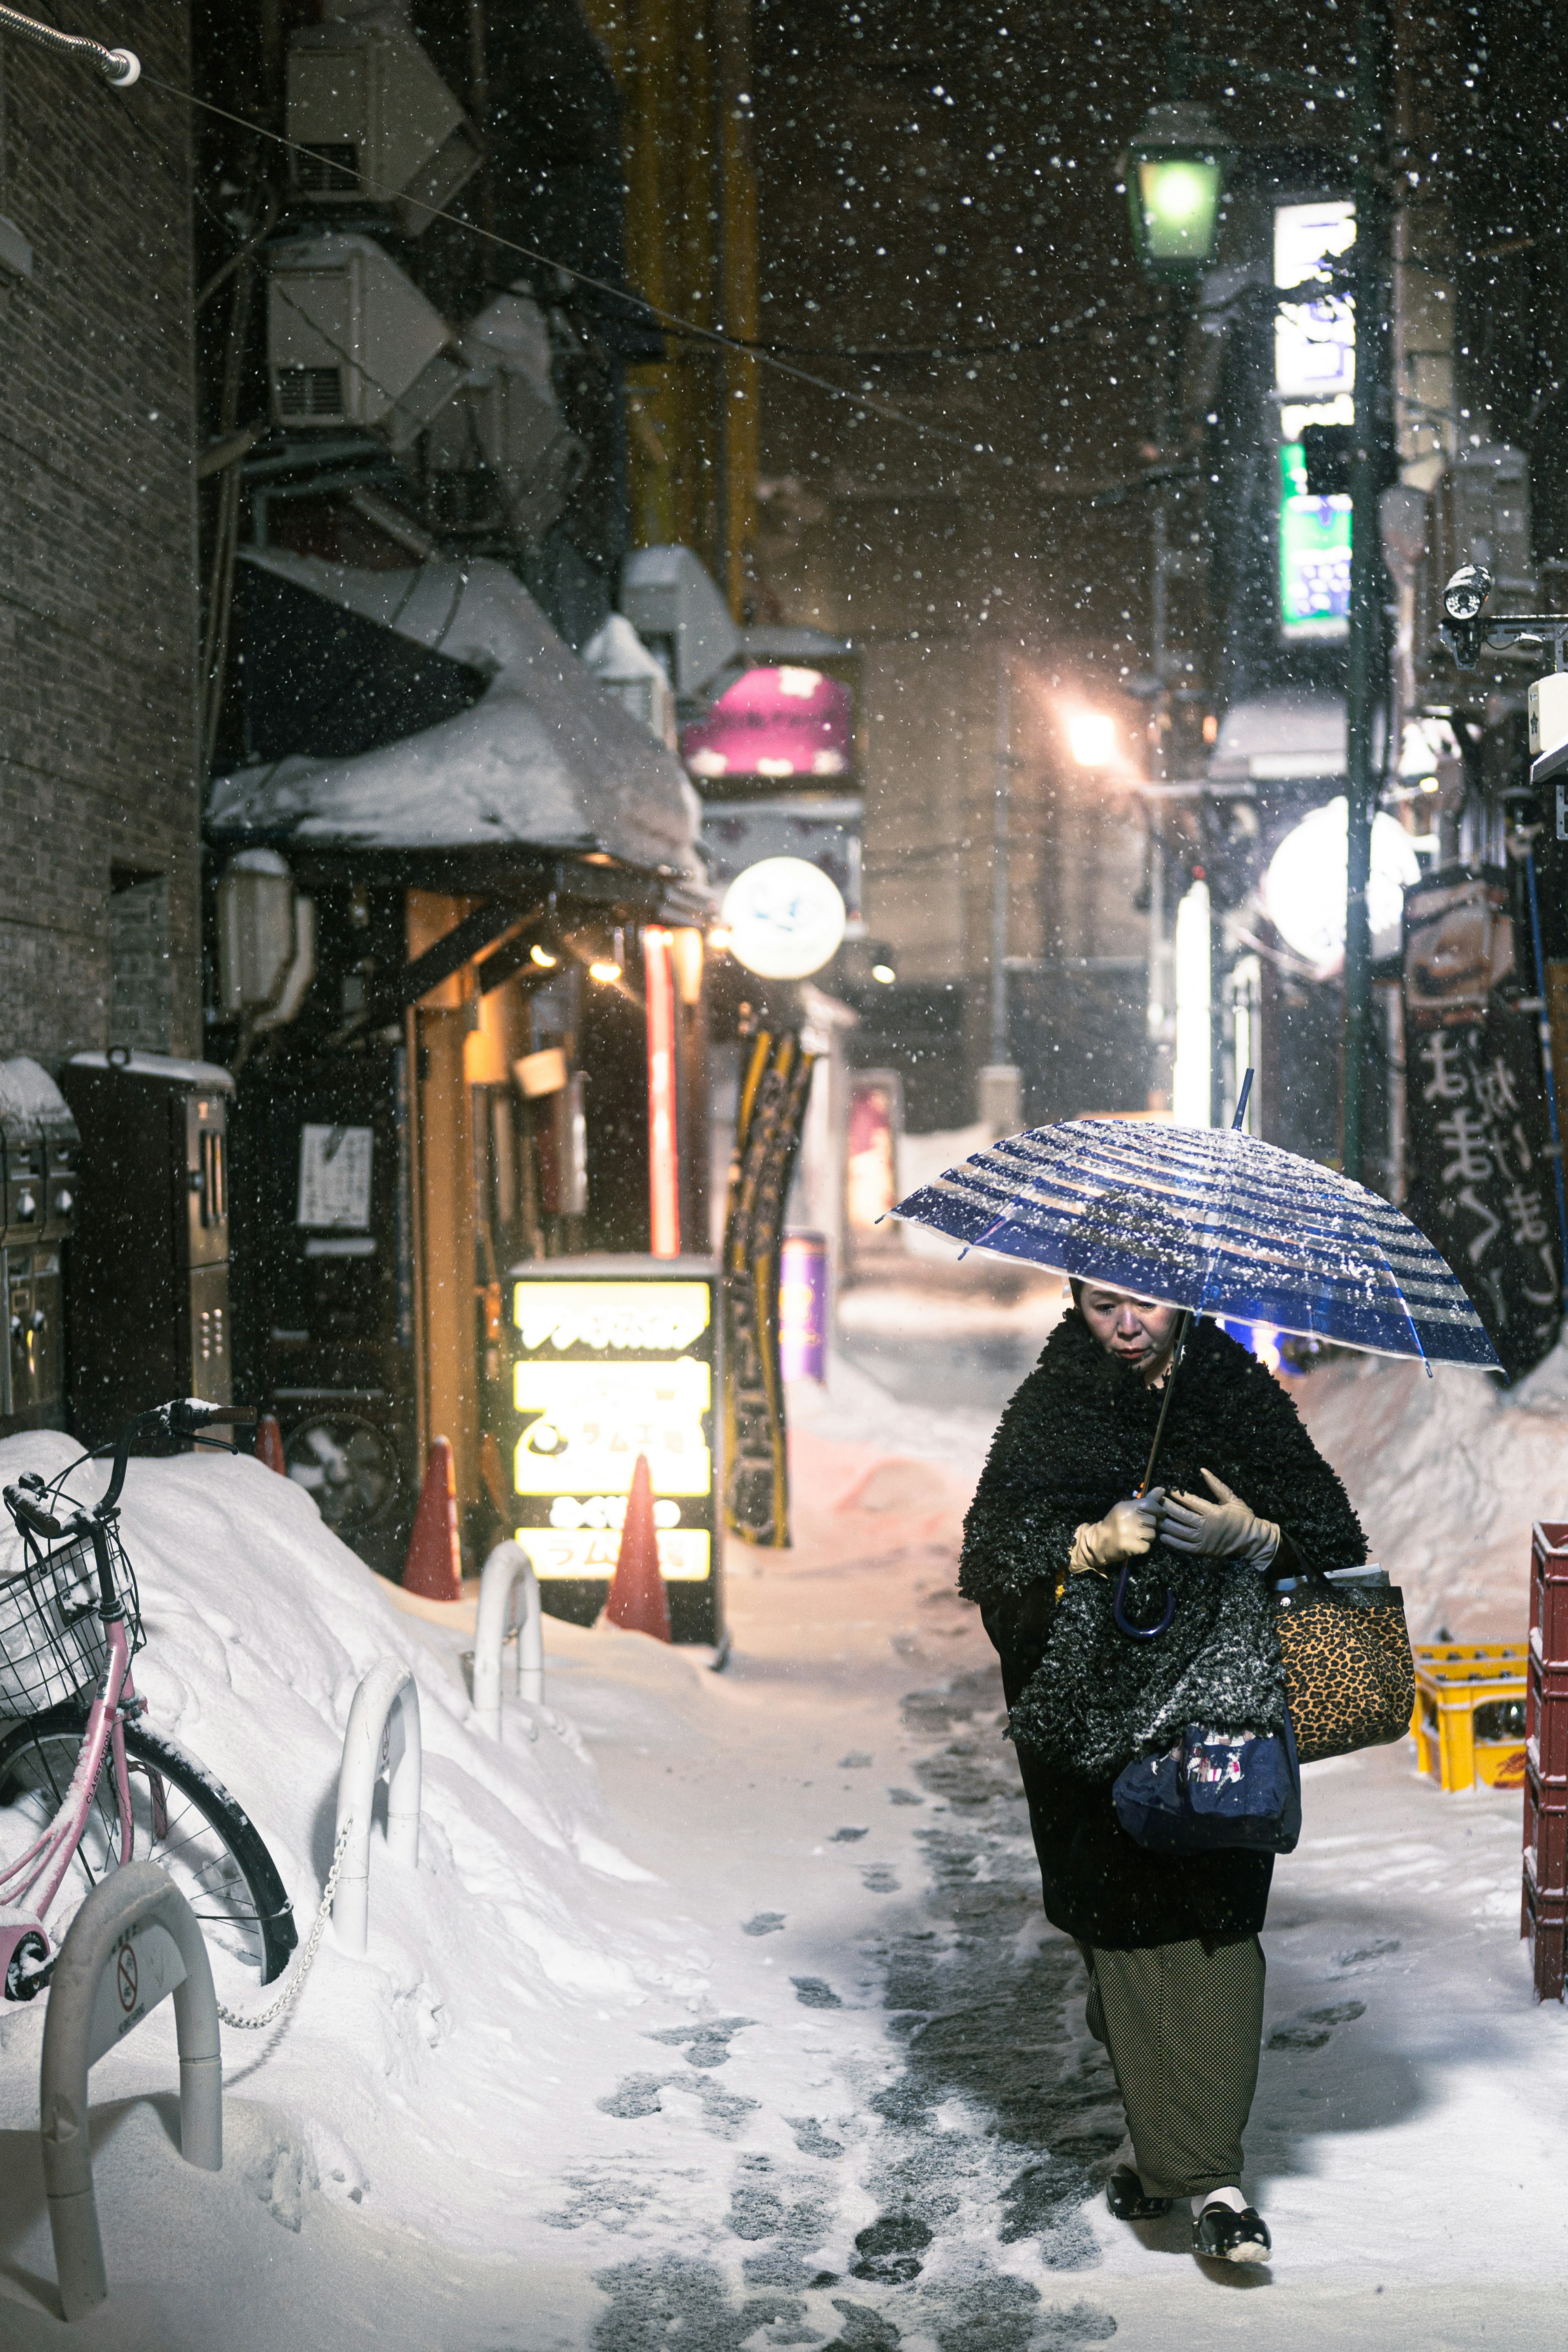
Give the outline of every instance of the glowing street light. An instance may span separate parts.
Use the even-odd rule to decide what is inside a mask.
[[[1218,246],[1226,170],[1232,149],[1202,106],[1182,99],[1155,106],[1127,152],[1125,175],[1134,243],[1142,267],[1152,278],[1192,280],[1213,266]]]
[[[1117,750],[1115,721],[1106,714],[1086,711],[1070,717],[1067,732],[1072,757],[1079,765],[1090,769],[1103,768],[1112,763]]]

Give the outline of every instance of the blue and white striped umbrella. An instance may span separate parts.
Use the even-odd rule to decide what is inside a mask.
[[[965,1243],[1218,1318],[1245,1321],[1374,1352],[1493,1369],[1499,1360],[1474,1307],[1446,1264],[1415,1224],[1386,1202],[1344,1176],[1239,1132],[1184,1128],[1164,1122],[1075,1119],[1007,1137],[904,1198],[893,1212]]]

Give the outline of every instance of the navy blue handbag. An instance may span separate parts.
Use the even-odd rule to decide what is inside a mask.
[[[1239,1849],[1283,1853],[1294,1850],[1301,1831],[1301,1777],[1294,1738],[1288,1718],[1283,1734],[1226,1732],[1197,1725],[1187,1725],[1179,1742],[1166,1752],[1134,1760],[1115,1780],[1113,1793],[1118,1818],[1127,1833],[1147,1850],[1177,1854]]]

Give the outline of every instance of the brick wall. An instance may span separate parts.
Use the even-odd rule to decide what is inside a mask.
[[[198,819],[194,746],[196,640],[189,112],[145,81],[122,98],[86,68],[0,33],[0,212],[32,247],[30,276],[5,266],[16,240],[0,237],[0,1054],[30,1053],[52,1067],[75,1050],[110,1042],[111,1007],[152,975],[112,972],[111,932],[139,954],[152,944],[110,918],[112,897],[161,876],[167,888],[132,904],[166,903],[159,988],[166,1045],[186,1054],[200,1047]],[[149,77],[189,89],[188,9],[183,0],[72,0],[70,29],[138,52]]]

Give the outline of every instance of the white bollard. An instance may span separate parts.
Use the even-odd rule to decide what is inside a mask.
[[[515,1694],[528,1703],[542,1706],[544,1695],[542,1609],[538,1581],[524,1548],[514,1539],[498,1544],[485,1561],[481,1574],[474,1663],[474,1702],[482,1729],[497,1741],[501,1737],[502,1652],[516,1587],[523,1587],[523,1615],[517,1629]]]
[[[95,2199],[89,2124],[89,2074],[91,2064],[172,1991],[181,2079],[181,2147],[186,2161],[213,2172],[222,2169],[222,2071],[218,2012],[208,1956],[196,1916],[166,1874],[151,1862],[132,1861],[98,1883],[72,1920],[52,1974],[44,2029],[40,2084],[40,2130],[48,2211],[64,2314],[68,2323],[80,2319],[108,2298],[108,2284]]]
[[[388,1782],[387,1849],[393,1859],[412,1866],[417,1863],[422,1779],[422,1742],[417,1687],[407,1665],[383,1659],[364,1676],[355,1693],[346,1732],[339,1787],[335,1842],[350,1821],[353,1824],[339,1873],[332,1910],[335,1938],[344,1952],[361,1957],[367,1949],[370,1833],[376,1782],[384,1778]]]

